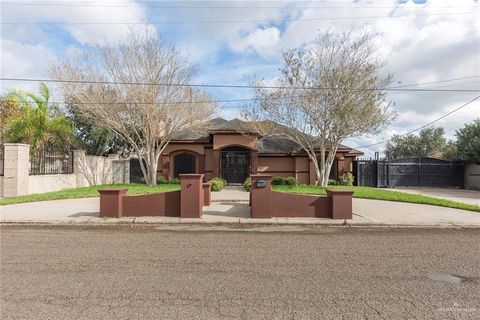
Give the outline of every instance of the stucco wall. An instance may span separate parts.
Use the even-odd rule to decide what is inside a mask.
[[[470,164],[466,165],[466,188],[480,190],[480,165],[473,164]]]
[[[256,150],[257,138],[243,135],[239,134],[238,135],[232,134],[215,134],[213,137],[213,149],[216,150],[226,147],[234,145],[241,146],[254,150]]]
[[[204,154],[204,146],[201,144],[169,144],[165,149],[163,153],[163,155],[167,155],[174,152],[181,150],[184,150],[191,151],[198,154]]]
[[[56,191],[64,189],[75,188],[77,187],[77,174],[53,174],[51,175],[30,175],[29,178],[28,194],[43,193],[52,191]]]
[[[294,176],[295,172],[295,157],[270,157],[258,156],[258,173],[266,173],[274,175],[283,176]]]
[[[3,176],[0,176],[0,196],[3,196]]]

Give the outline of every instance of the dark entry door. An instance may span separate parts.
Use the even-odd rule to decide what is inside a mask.
[[[246,149],[238,147],[232,147],[221,150],[221,175],[223,179],[227,180],[228,183],[243,183],[249,175],[250,171],[250,151]]]
[[[180,174],[184,174],[195,173],[195,156],[190,154],[179,154],[174,157],[174,168],[175,177],[178,178]]]

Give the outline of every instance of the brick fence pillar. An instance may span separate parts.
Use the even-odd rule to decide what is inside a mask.
[[[29,193],[29,174],[30,164],[29,160],[30,152],[30,145],[24,144],[4,143],[4,167],[3,196],[6,197],[25,195]]]
[[[251,214],[252,218],[272,218],[272,205],[271,201],[272,196],[271,183],[272,176],[268,175],[256,174],[251,176],[251,183],[252,181],[251,190],[250,200],[251,206]]]
[[[100,196],[100,217],[108,217],[121,218],[123,214],[123,198],[127,193],[128,189],[112,189],[108,190],[99,190]]]
[[[210,206],[211,204],[211,184],[209,183],[203,183],[203,189],[204,193],[203,202],[203,206]]]
[[[353,191],[345,190],[339,190],[328,189],[326,192],[329,199],[330,213],[330,217],[333,219],[352,219],[352,199]]]
[[[183,218],[201,218],[204,200],[203,180],[204,174],[180,174],[181,188],[181,194],[180,217]]]

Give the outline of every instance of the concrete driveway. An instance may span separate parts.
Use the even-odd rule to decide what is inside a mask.
[[[211,206],[205,207],[203,217],[199,219],[181,219],[177,217],[127,217],[118,219],[98,217],[99,198],[76,199],[48,201],[0,206],[0,222],[32,222],[55,223],[185,223],[214,223],[277,224],[312,224],[341,225],[345,221],[322,218],[286,218],[250,219],[250,208],[247,201],[235,202],[230,201],[220,202],[213,202]],[[353,219],[347,222],[352,225],[359,225],[448,226],[473,226],[480,227],[480,213],[469,211],[427,205],[363,199],[353,199]]]
[[[404,192],[406,193],[417,194],[450,200],[469,204],[480,205],[480,191],[474,190],[457,189],[439,188],[416,188],[411,187],[407,188],[392,188],[387,190]]]

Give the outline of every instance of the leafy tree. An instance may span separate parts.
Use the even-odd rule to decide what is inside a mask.
[[[196,68],[178,49],[160,40],[155,33],[146,29],[143,33],[132,29],[125,42],[107,44],[93,48],[86,48],[82,55],[72,60],[60,62],[51,67],[52,77],[72,80],[59,85],[63,95],[82,102],[78,104],[83,115],[110,129],[123,139],[138,156],[142,172],[148,185],[156,185],[158,163],[162,152],[176,135],[184,130],[204,130],[206,122],[216,113],[216,107],[211,94],[190,85],[194,79]],[[116,82],[108,84],[104,81]],[[95,80],[99,83],[89,83]]]
[[[458,159],[464,161],[472,163],[480,163],[480,118],[471,123],[467,124],[462,128],[456,131],[457,143],[456,141],[457,153]]]
[[[22,107],[25,110],[18,115],[12,116],[6,124],[5,137],[6,142],[30,144],[33,151],[39,151],[44,150],[48,145],[58,149],[65,149],[71,145],[74,140],[73,127],[72,123],[65,115],[57,114],[58,112],[54,107],[50,105],[50,93],[48,88],[44,83],[40,83],[40,95],[19,91],[15,92],[14,98]]]
[[[444,128],[437,128],[429,127],[421,130],[418,135],[413,134],[403,135],[405,136],[396,135],[386,144],[385,151],[386,157],[389,159],[396,159],[412,157],[443,157],[444,152],[446,152],[448,145],[447,140],[444,136]]]
[[[20,116],[26,110],[25,106],[20,103],[18,98],[17,100],[18,91],[10,91],[3,95],[0,99],[0,144],[3,144],[7,124],[12,118]]]
[[[95,155],[118,154],[127,155],[130,153],[130,149],[127,143],[118,135],[107,127],[102,126],[88,117],[86,117],[75,103],[70,103],[66,105],[67,115],[73,123],[75,128],[74,127],[75,134],[80,144],[82,149],[86,150],[86,154]]]
[[[311,45],[303,49],[298,49],[284,53],[283,67],[274,89],[260,86],[269,84],[261,81],[256,90],[257,103],[247,107],[243,111],[244,118],[252,121],[252,130],[263,135],[281,135],[300,145],[306,152],[315,169],[318,184],[326,186],[336,152],[342,140],[352,137],[358,137],[375,133],[390,122],[393,115],[389,108],[390,104],[386,99],[386,93],[383,89],[391,82],[391,75],[382,74],[381,70],[384,65],[379,56],[370,33],[359,34],[347,33],[336,34],[328,32],[318,36]]]

